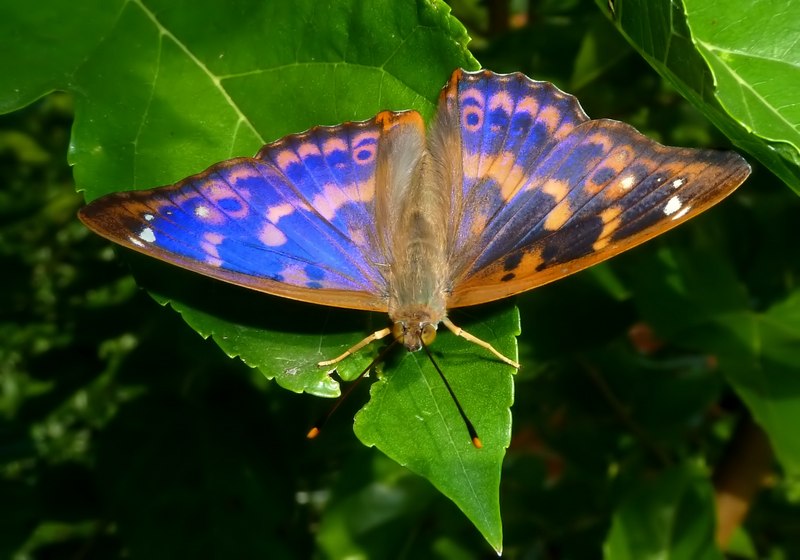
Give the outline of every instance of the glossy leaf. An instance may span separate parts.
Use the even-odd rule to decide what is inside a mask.
[[[615,7],[609,15],[628,40],[657,71],[668,80],[710,120],[739,146],[755,156],[794,190],[800,193],[800,114],[791,94],[800,76],[800,59],[796,45],[796,29],[793,24],[800,16],[800,5],[774,0],[755,4],[742,0],[728,0],[710,3],[701,0],[669,1],[626,0],[609,3]]]

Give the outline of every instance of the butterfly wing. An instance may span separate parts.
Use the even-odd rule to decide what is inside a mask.
[[[438,135],[459,135],[462,181],[453,180],[455,195],[463,200],[461,214],[468,214],[454,238],[451,284],[453,288],[447,307],[472,305],[501,298],[542,285],[602,261],[662,233],[705,210],[729,194],[747,178],[751,168],[737,153],[665,147],[651,140],[624,123],[608,120],[588,120],[575,98],[561,92],[553,86],[533,81],[521,74],[499,75],[489,72],[467,73],[458,71],[444,91],[440,106],[452,116],[440,122],[451,125]]]
[[[379,178],[382,145],[395,136],[424,134],[421,117],[415,112],[396,113],[384,112],[369,120],[330,127],[319,127],[269,143],[255,157],[228,160],[170,186],[150,190],[115,193],[96,200],[82,209],[79,217],[90,229],[123,246],[205,275],[267,293],[303,301],[347,308],[386,311],[386,282],[384,278],[385,249],[374,219],[375,192],[391,188]]]
[[[550,83],[534,81],[519,73],[500,75],[487,71],[471,72],[456,69],[441,94],[437,115],[430,133],[431,151],[440,163],[452,197],[448,237],[451,241],[450,264],[452,278],[457,279],[467,272],[481,249],[481,240],[492,241],[492,228],[501,228],[508,213],[508,205],[530,170],[535,169],[543,158],[578,125],[588,119],[574,98],[563,93]]]

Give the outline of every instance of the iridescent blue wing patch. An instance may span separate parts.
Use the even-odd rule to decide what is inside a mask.
[[[386,310],[386,282],[381,264],[387,261],[374,218],[375,190],[385,188],[376,177],[379,147],[398,125],[422,132],[421,116],[414,112],[399,113],[383,112],[371,120],[330,127],[318,127],[268,144],[253,158],[239,158],[219,163],[174,185],[151,190],[122,192],[106,196],[81,209],[80,218],[92,229],[116,243],[194,271],[252,289],[309,302],[357,309]]]

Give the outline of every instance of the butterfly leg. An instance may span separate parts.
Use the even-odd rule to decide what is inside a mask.
[[[390,334],[391,329],[387,327],[371,334],[347,350],[339,356],[331,360],[318,362],[318,367],[323,367],[333,365],[341,361],[347,357],[353,354],[372,342],[383,338]]]
[[[499,352],[490,344],[465,331],[451,322],[448,318],[444,318],[442,322],[446,327],[456,335],[466,339],[470,342],[480,346],[491,352],[505,363],[519,370],[520,365],[519,363],[510,359]]]

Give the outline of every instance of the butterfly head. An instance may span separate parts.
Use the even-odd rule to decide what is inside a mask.
[[[438,324],[442,318],[439,314],[432,313],[431,309],[423,305],[416,305],[405,308],[400,308],[394,313],[389,313],[392,321],[391,332],[393,337],[410,351],[414,352],[420,350],[423,345],[428,346],[432,344],[436,337]]]
[[[417,351],[421,349],[423,345],[428,346],[434,342],[437,332],[437,326],[430,322],[408,321],[395,321],[392,326],[392,334],[397,341],[401,343],[410,351]]]

